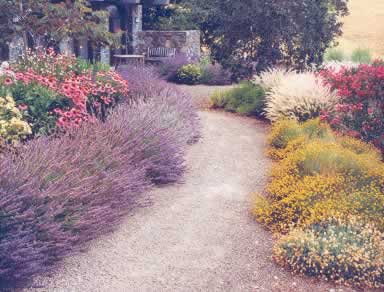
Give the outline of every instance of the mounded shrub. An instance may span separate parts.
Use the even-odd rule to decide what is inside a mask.
[[[201,81],[202,71],[199,65],[195,64],[188,64],[183,66],[177,71],[175,79],[176,82],[181,84],[185,84],[192,85],[197,84]]]
[[[229,85],[232,83],[230,71],[224,69],[220,64],[216,63],[214,64],[210,63],[208,64],[200,64],[201,69],[202,73],[201,72],[200,82],[201,84],[212,85]]]
[[[272,146],[268,152],[271,157],[278,160],[287,157],[289,153],[296,151],[300,147],[304,145],[309,141],[313,139],[320,139],[330,141],[334,141],[335,139],[329,127],[325,123],[321,123],[319,119],[313,119],[300,124],[300,123],[295,120],[289,119],[282,119],[274,123],[270,134],[268,138],[268,143]]]
[[[362,145],[359,141],[352,138],[334,136],[328,127],[317,119],[301,124],[295,121],[289,120],[280,121],[274,124],[269,140],[272,147],[269,151],[273,158],[281,161],[272,168],[272,179],[266,190],[266,196],[259,196],[254,209],[256,217],[274,231],[279,232],[287,232],[291,226],[304,226],[325,219],[334,214],[344,215],[351,214],[361,217],[369,222],[375,222],[379,228],[384,228],[384,222],[381,218],[384,213],[383,205],[384,201],[384,166],[377,151],[371,145]]]
[[[126,212],[132,201],[132,197],[147,188],[151,184],[146,178],[145,171],[151,161],[135,161],[135,153],[146,147],[139,134],[126,144],[116,143],[110,138],[118,138],[118,133],[109,131],[104,125],[99,124],[92,127],[86,127],[60,138],[42,138],[33,140],[20,149],[15,157],[5,156],[1,162],[0,191],[1,227],[0,246],[0,282],[24,279],[38,272],[42,272],[70,252],[76,251],[77,245],[93,238],[101,233],[107,232],[116,225],[119,218]]]
[[[348,218],[350,220],[328,219],[316,224],[311,225],[303,229],[297,229],[293,231],[279,240],[274,249],[274,258],[277,263],[295,272],[336,281],[340,283],[357,285],[374,288],[380,288],[384,287],[384,234],[376,229],[373,225],[360,222],[354,218]]]
[[[180,90],[175,86],[160,79],[153,67],[129,67],[122,70],[121,75],[128,81],[130,90],[129,92],[130,100],[137,101],[150,101],[150,104],[156,104],[161,111],[169,111],[162,116],[170,118],[173,124],[168,126],[173,127],[175,123],[179,125],[177,128],[184,132],[184,137],[187,137],[188,143],[195,141],[200,134],[199,120],[196,107],[191,96]]]
[[[173,82],[176,80],[177,73],[181,67],[190,63],[190,61],[186,55],[184,54],[176,54],[176,56],[172,58],[168,58],[160,63],[158,67],[157,66],[157,71],[161,78],[168,81]]]
[[[17,107],[12,97],[8,95],[4,97],[0,96],[0,136],[3,140],[3,141],[11,144],[15,144],[24,139],[30,134],[33,133],[28,123],[22,120],[22,115],[20,111]]]
[[[28,278],[36,273],[52,268],[54,263],[70,253],[76,252],[81,244],[113,229],[133,205],[135,196],[141,193],[154,183],[161,184],[180,181],[185,168],[184,159],[186,143],[194,138],[198,123],[196,113],[186,97],[179,96],[175,93],[161,96],[131,105],[121,105],[113,111],[105,122],[95,121],[89,124],[84,124],[60,137],[44,137],[30,141],[19,149],[16,155],[6,154],[0,162],[0,283],[11,282]]]
[[[223,108],[228,111],[246,115],[252,115],[260,117],[263,116],[263,112],[265,104],[265,93],[261,86],[254,84],[250,82],[244,82],[236,87],[227,91],[218,91],[214,93],[211,97],[211,106],[214,108]]]

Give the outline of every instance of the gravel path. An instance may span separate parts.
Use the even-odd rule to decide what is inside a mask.
[[[41,277],[35,280],[33,287],[25,291],[77,291],[86,292],[106,291],[110,292],[129,291],[330,291],[328,285],[300,277],[293,276],[273,264],[270,258],[272,242],[270,235],[254,222],[249,212],[251,192],[263,189],[270,162],[264,156],[266,126],[255,120],[217,112],[201,112],[203,128],[203,137],[200,142],[190,148],[187,159],[189,167],[184,184],[155,189],[146,200],[148,206],[136,209],[133,215],[127,218],[116,232],[93,242],[88,251],[67,259],[54,275]]]

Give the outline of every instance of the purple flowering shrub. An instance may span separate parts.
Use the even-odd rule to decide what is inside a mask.
[[[157,68],[158,71],[161,77],[162,78],[168,81],[175,81],[179,69],[185,65],[190,64],[191,62],[185,54],[176,54],[176,56],[172,58],[168,58],[160,63]]]
[[[181,181],[185,168],[184,158],[187,144],[198,138],[199,123],[196,110],[189,96],[155,78],[151,89],[146,88],[147,81],[143,80],[143,88],[137,83],[137,92],[147,89],[146,98],[137,98],[135,103],[123,104],[114,109],[104,123],[99,121],[82,125],[79,129],[73,130],[60,137],[44,137],[29,141],[18,149],[16,154],[5,153],[0,160],[0,283],[26,279],[53,267],[54,263],[70,253],[76,252],[81,244],[93,239],[99,235],[113,230],[123,216],[134,206],[135,198],[154,184],[162,184]]]
[[[159,113],[156,117],[162,117],[162,122],[167,123],[166,127],[172,127],[175,131],[179,131],[183,132],[179,136],[189,143],[195,141],[199,135],[199,119],[197,113],[197,108],[193,101],[192,97],[188,94],[182,91],[174,85],[160,79],[153,67],[129,67],[124,69],[119,73],[127,80],[130,88],[131,99],[137,101],[139,100],[147,102],[146,107],[153,106]]]
[[[200,80],[201,83],[207,85],[230,85],[232,82],[232,76],[230,71],[225,69],[219,64],[217,63],[213,64],[209,63],[211,64],[203,65],[202,68],[202,74]]]

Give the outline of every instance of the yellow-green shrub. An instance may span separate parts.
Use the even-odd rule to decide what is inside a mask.
[[[335,141],[334,137],[329,127],[318,119],[310,120],[304,123],[300,123],[295,120],[289,119],[284,119],[278,121],[273,124],[272,130],[269,136],[268,141],[271,146],[268,152],[273,159],[279,160],[284,158],[293,151],[298,149],[312,139],[320,139],[330,141]]]
[[[15,103],[11,96],[4,97],[0,97],[0,135],[7,143],[11,143],[13,144],[24,138],[31,133],[31,129],[27,122],[22,121],[22,116]]]
[[[375,147],[371,144],[366,143],[361,140],[347,136],[339,136],[338,138],[337,136],[337,141],[341,146],[354,152],[357,154],[363,154],[368,156],[367,159],[370,159],[381,160],[382,155],[378,148]]]
[[[281,265],[287,267],[293,271],[330,280],[334,280],[338,282],[378,288],[384,287],[384,234],[377,230],[373,225],[362,223],[354,218],[348,218],[348,220],[332,219],[324,220],[318,224],[314,224],[303,229],[296,229],[287,235],[282,237],[276,245],[273,252],[275,261]]]
[[[343,215],[351,214],[360,215],[369,221],[375,221],[384,230],[384,165],[378,160],[370,159],[364,154],[358,154],[334,142],[328,142],[320,140],[314,140],[291,152],[288,156],[273,167],[271,175],[272,179],[266,190],[266,198],[260,198],[255,202],[254,212],[257,219],[265,224],[272,230],[276,232],[287,232],[291,226],[304,226],[325,219],[334,214]]]

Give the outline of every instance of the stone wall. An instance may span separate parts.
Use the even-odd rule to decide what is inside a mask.
[[[137,41],[135,48],[135,54],[145,54],[148,48],[166,47],[167,48],[176,48],[177,53],[181,53],[186,54],[189,58],[193,59],[200,58],[200,31],[194,30],[190,31],[144,31],[138,32],[138,36]]]

